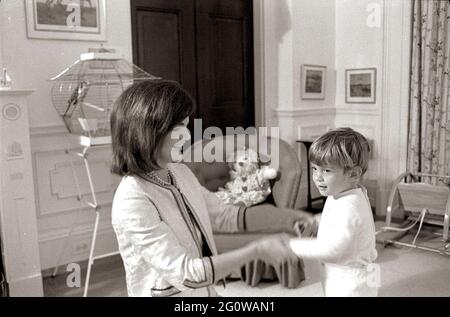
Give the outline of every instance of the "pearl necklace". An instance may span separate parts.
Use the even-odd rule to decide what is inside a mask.
[[[156,171],[153,171],[149,173],[150,178],[155,181],[162,185],[166,185],[164,186],[171,185],[172,183],[172,178],[170,174],[170,172],[167,168],[167,177],[165,180],[160,177]]]

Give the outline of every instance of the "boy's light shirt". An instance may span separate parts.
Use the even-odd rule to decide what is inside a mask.
[[[291,249],[300,257],[305,258],[312,258],[322,260],[323,262],[358,268],[364,267],[376,259],[377,253],[375,246],[375,228],[372,213],[365,188],[361,186],[358,188],[349,190],[334,196],[329,196],[325,204],[323,212],[320,218],[320,223],[317,238],[295,238],[291,239],[290,244]]]

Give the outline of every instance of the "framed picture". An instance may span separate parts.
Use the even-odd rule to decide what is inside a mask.
[[[376,68],[364,68],[360,69],[347,69],[346,72],[345,88],[346,90],[346,103],[369,103],[374,104],[376,101]]]
[[[106,41],[106,27],[105,6],[106,0],[25,0],[26,8],[27,32],[28,38],[51,39],[93,41]]]
[[[302,65],[301,74],[301,95],[302,99],[324,99],[325,97],[326,68],[326,66],[312,65]]]

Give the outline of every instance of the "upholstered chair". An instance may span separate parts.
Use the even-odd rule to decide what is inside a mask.
[[[214,237],[219,253],[238,248],[247,244],[252,241],[271,233],[286,232],[288,217],[296,212],[294,209],[298,204],[300,196],[301,167],[297,154],[288,143],[278,138],[264,137],[258,137],[254,135],[227,135],[208,140],[201,140],[193,144],[185,153],[185,163],[193,172],[204,187],[213,192],[217,191],[219,187],[223,187],[229,180],[230,162],[230,154],[234,153],[236,149],[245,146],[258,152],[263,163],[278,169],[278,177],[271,182],[272,193],[264,203],[249,207],[246,213],[246,232],[230,233],[215,232]],[[290,288],[296,288],[304,278],[303,263],[300,259],[296,264],[281,269],[272,267],[260,261],[254,261],[242,268],[240,272],[236,272],[231,276],[242,279],[252,286],[257,285],[261,279],[278,279],[283,286]]]

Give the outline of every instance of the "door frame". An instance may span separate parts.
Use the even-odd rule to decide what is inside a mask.
[[[260,127],[267,126],[267,119],[268,109],[266,109],[265,94],[265,48],[264,25],[265,24],[264,17],[264,0],[253,0],[253,30],[254,52],[254,104],[255,126]]]

